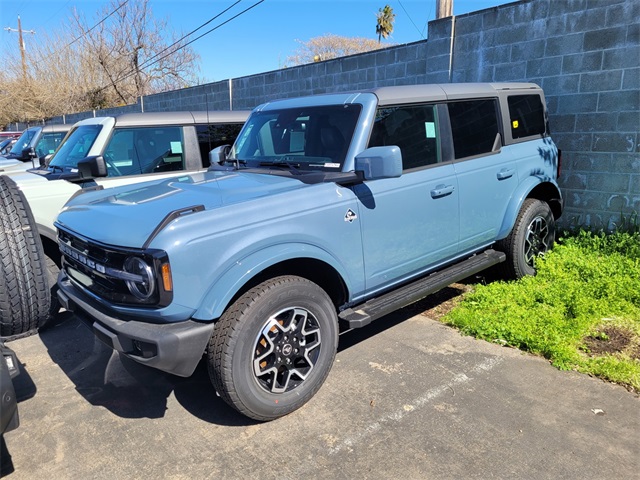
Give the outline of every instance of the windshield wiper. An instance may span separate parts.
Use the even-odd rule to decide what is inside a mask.
[[[292,173],[299,174],[299,169],[301,165],[300,163],[292,163],[285,161],[265,161],[259,163],[259,166],[264,166],[284,168],[289,169]]]
[[[66,171],[65,170],[64,168],[57,165],[55,165],[49,164],[48,167],[52,169],[55,174],[56,169],[58,169],[62,172]]]
[[[223,165],[226,163],[230,163],[235,164],[235,168],[238,170],[240,169],[240,165],[246,165],[246,160],[242,160],[237,158],[228,158],[219,163]]]

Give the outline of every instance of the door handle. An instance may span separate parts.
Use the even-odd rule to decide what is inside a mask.
[[[502,168],[497,174],[497,176],[498,180],[502,180],[507,179],[513,176],[516,170],[508,168]]]
[[[452,185],[446,185],[440,184],[442,185],[438,185],[433,189],[430,192],[432,198],[440,198],[446,196],[454,192],[454,186]]]

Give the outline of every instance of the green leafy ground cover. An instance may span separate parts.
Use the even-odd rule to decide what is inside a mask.
[[[554,249],[536,263],[537,275],[514,282],[497,282],[476,286],[450,311],[442,317],[442,321],[476,337],[514,347],[545,357],[560,369],[575,370],[619,384],[640,393],[640,232],[636,230],[611,234],[584,232],[566,236],[557,243]]]

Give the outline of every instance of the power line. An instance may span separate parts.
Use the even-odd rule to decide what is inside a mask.
[[[227,20],[213,28],[204,33],[180,47],[180,49],[185,48],[187,46],[214,31],[238,17],[243,14],[252,9],[261,3],[262,3],[266,0],[259,0],[259,1]],[[158,61],[164,58],[169,55],[164,55],[166,56],[161,57]],[[154,64],[158,62],[152,62],[154,63],[144,66],[149,66]],[[179,49],[178,49],[171,53],[174,53]]]
[[[171,52],[150,63],[149,60],[145,61],[137,70],[132,70],[121,77],[113,81],[112,84],[101,88],[95,91],[97,93],[107,89],[107,88],[111,87],[116,83],[127,79],[137,73],[140,69],[149,67],[159,62],[165,58],[173,54],[198,40],[247,12],[266,0],[260,0],[249,7],[223,22]],[[211,21],[209,21],[194,30],[194,32],[198,30]],[[156,56],[152,57],[153,58],[158,57]],[[216,16],[217,18],[220,14]],[[162,50],[166,51],[167,49]]]
[[[419,33],[423,39],[425,38],[423,33],[417,26],[413,21],[410,15],[403,5],[401,1],[399,0],[398,1],[398,2],[405,13],[413,25]]]
[[[154,55],[154,56],[144,62],[140,67],[141,68],[145,67],[149,62],[174,46],[178,44],[183,40],[202,28],[231,9],[243,0],[237,0],[237,1],[218,14],[213,17],[206,22],[190,32],[185,35],[170,45]]]
[[[119,10],[125,6],[129,1],[130,0],[125,0],[124,2],[119,5],[116,9],[105,17],[92,27],[85,32],[83,32],[80,36],[76,38],[63,48],[67,48],[90,32],[105,21]]]

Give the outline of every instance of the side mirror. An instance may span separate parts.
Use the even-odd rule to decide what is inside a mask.
[[[21,155],[21,160],[26,161],[30,160],[33,161],[37,156],[34,147],[27,147],[22,150]]]
[[[53,154],[49,154],[47,155],[42,157],[41,156],[39,160],[40,162],[40,166],[44,167],[44,166],[48,165],[49,162]]]
[[[93,156],[86,157],[78,162],[77,166],[80,179],[85,180],[94,178],[105,177],[107,176],[107,167],[103,156],[99,155]]]
[[[231,149],[231,145],[222,145],[218,147],[209,152],[209,161],[211,166],[215,165],[219,165],[223,164],[226,160],[229,153]]]
[[[393,178],[400,177],[402,173],[402,155],[399,147],[395,146],[380,146],[366,149],[355,157],[355,171],[363,171],[364,180],[372,180],[386,178]]]

